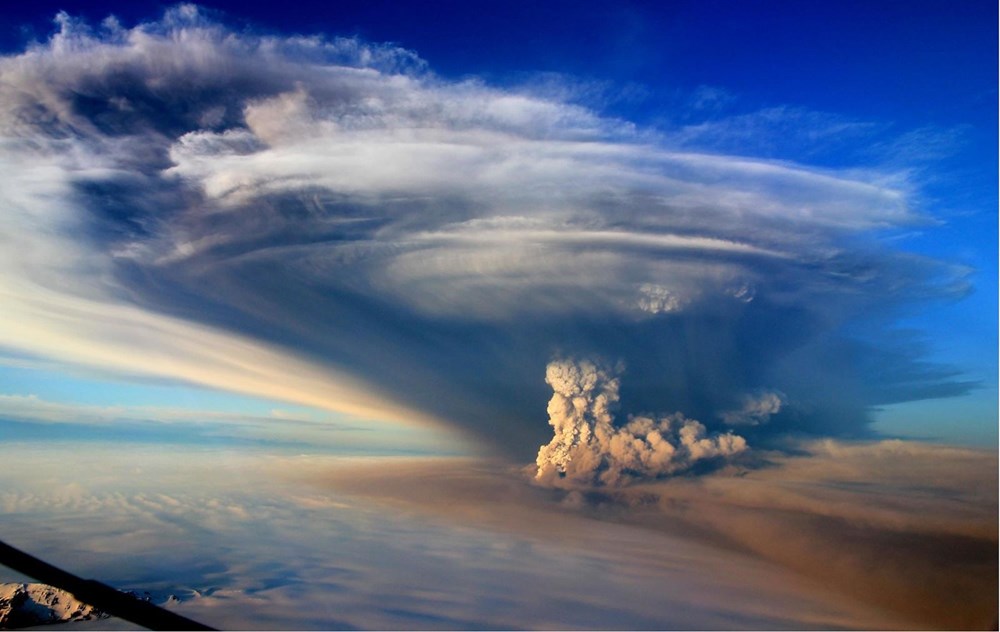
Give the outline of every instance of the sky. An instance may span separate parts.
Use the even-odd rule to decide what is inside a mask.
[[[997,8],[988,2],[851,2],[491,3],[306,2],[290,12],[272,3],[86,3],[43,0],[6,10],[0,28],[0,439],[61,463],[69,443],[128,460],[136,445],[197,465],[234,452],[252,460],[303,454],[343,458],[473,458],[586,513],[603,500],[580,490],[624,490],[628,529],[635,526],[629,489],[678,479],[746,476],[799,453],[847,488],[824,446],[896,446],[929,462],[951,462],[959,445],[994,483],[998,422]],[[807,574],[812,565],[790,561],[759,542],[759,529],[734,534],[710,519],[711,527],[784,571]],[[876,465],[897,452],[856,447],[873,486],[903,489]],[[938,538],[912,555],[931,554],[956,531],[936,524],[913,528]],[[995,537],[965,530],[969,551],[996,545]],[[410,626],[406,619],[353,619],[349,626]],[[663,627],[663,618],[621,618],[621,627]],[[171,496],[183,483],[153,478],[150,489]],[[850,512],[837,518],[871,527],[873,517]],[[913,617],[911,601],[877,605]],[[933,467],[911,472],[912,493]],[[768,619],[734,627],[786,627]],[[872,627],[855,611],[849,627]],[[94,529],[119,529],[109,518]],[[103,478],[92,485],[114,495]]]
[[[11,255],[4,272],[24,306],[5,328],[4,394],[72,405],[185,407],[257,414],[292,404],[322,409],[333,424],[355,420],[449,426],[485,449],[523,458],[544,435],[544,365],[562,356],[626,364],[626,412],[682,412],[713,423],[740,400],[767,391],[788,396],[778,431],[859,436],[872,432],[982,446],[996,443],[996,190],[994,32],[989,5],[861,3],[833,7],[707,4],[502,4],[488,22],[471,6],[444,2],[389,7],[368,3],[281,13],[270,6],[34,5],[7,13],[2,34],[11,105],[6,115],[10,190],[6,204],[26,210],[6,226],[6,237],[31,249]],[[251,344],[257,374],[169,357],[167,337],[221,350]],[[315,375],[291,385],[260,365]],[[341,149],[322,144],[340,125],[353,128]],[[66,318],[69,297],[84,300],[77,324]],[[239,54],[262,56],[261,65],[231,66]],[[742,291],[741,309],[712,302]],[[152,54],[176,56],[173,69],[153,63]],[[36,321],[33,310],[60,315],[61,323]],[[129,333],[99,324],[119,318]]]

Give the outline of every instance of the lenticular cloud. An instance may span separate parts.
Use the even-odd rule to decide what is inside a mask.
[[[549,364],[546,370],[546,381],[554,391],[548,405],[549,422],[555,431],[552,441],[540,448],[536,460],[537,467],[536,480],[549,483],[616,485],[632,480],[672,474],[689,469],[700,461],[728,457],[748,449],[744,437],[729,433],[707,436],[704,425],[679,413],[656,418],[649,416],[630,416],[625,426],[616,427],[612,410],[619,399],[619,379],[614,372],[589,361],[558,360]]]

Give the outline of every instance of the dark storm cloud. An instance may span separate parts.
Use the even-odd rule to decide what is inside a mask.
[[[151,374],[380,418],[442,420],[509,454],[526,457],[547,440],[545,366],[556,357],[581,357],[624,363],[620,406],[630,413],[681,413],[722,430],[745,418],[739,433],[759,442],[778,430],[863,435],[874,404],[964,393],[971,385],[882,339],[891,320],[911,303],[967,292],[961,269],[897,251],[879,235],[931,220],[910,210],[913,186],[901,175],[862,168],[839,172],[743,157],[677,150],[668,139],[568,103],[470,81],[442,81],[409,51],[347,39],[260,36],[234,32],[182,4],[156,22],[126,29],[112,20],[92,29],[60,14],[53,38],[0,61],[0,160],[11,186],[0,193],[7,215],[0,237],[11,246],[0,255],[5,347],[123,373]],[[754,405],[766,393],[781,393],[781,404]]]

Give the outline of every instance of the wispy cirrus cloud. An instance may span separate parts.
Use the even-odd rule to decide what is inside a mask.
[[[772,106],[744,112],[726,112],[701,121],[682,125],[670,134],[672,140],[680,145],[714,149],[720,152],[734,152],[778,159],[796,157],[816,159],[847,151],[851,154],[861,141],[884,138],[889,131],[890,125],[858,120],[829,112],[820,112],[792,106]],[[708,105],[719,101],[708,99]]]
[[[126,28],[112,20],[94,29],[61,14],[54,37],[0,61],[0,162],[10,183],[0,194],[6,213],[0,262],[0,345],[12,350],[122,374],[152,375],[376,418],[449,423],[508,453],[530,455],[545,438],[543,368],[560,353],[620,360],[629,368],[621,401],[633,411],[681,412],[711,425],[754,393],[781,391],[788,403],[759,433],[796,429],[833,434],[865,432],[868,408],[904,391],[912,398],[965,392],[970,384],[874,344],[869,354],[883,360],[878,375],[823,359],[863,344],[844,340],[844,325],[883,319],[916,301],[966,292],[965,270],[891,249],[874,235],[931,222],[911,205],[915,188],[905,175],[859,164],[841,172],[751,156],[722,155],[713,139],[757,134],[751,122],[691,131],[684,143],[538,91],[491,87],[478,80],[448,81],[434,75],[413,52],[355,40],[237,33],[182,4],[154,22]],[[830,397],[802,384],[803,375],[813,384],[837,383],[844,397]]]

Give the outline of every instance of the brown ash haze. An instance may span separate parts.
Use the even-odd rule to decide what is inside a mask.
[[[125,445],[4,446],[0,522],[8,542],[42,551],[83,576],[95,576],[124,590],[148,593],[186,617],[230,629],[988,629],[997,613],[996,454],[894,441],[853,445],[828,440],[799,446],[798,456],[769,453],[770,467],[638,483],[623,487],[559,489],[535,484],[510,464],[467,458],[448,459],[282,455],[204,448]]]
[[[733,134],[746,120],[686,127],[642,126],[590,108],[571,79],[507,86],[440,76],[412,50],[353,38],[270,34],[232,27],[195,5],[179,5],[131,28],[112,18],[94,25],[60,12],[53,36],[0,59],[0,360],[139,384],[182,385],[296,406],[264,415],[162,407],[77,405],[0,391],[0,433],[41,426],[50,438],[0,443],[0,537],[121,588],[143,591],[187,616],[224,628],[380,629],[820,629],[995,628],[997,624],[997,455],[994,451],[885,439],[871,427],[880,406],[966,395],[982,385],[958,368],[934,362],[921,335],[897,323],[927,306],[970,294],[970,267],[905,250],[896,237],[940,224],[922,201],[917,173],[890,162],[834,168],[720,152],[704,139]],[[344,457],[348,441],[379,448],[424,437],[419,452],[462,453],[463,458]]]

